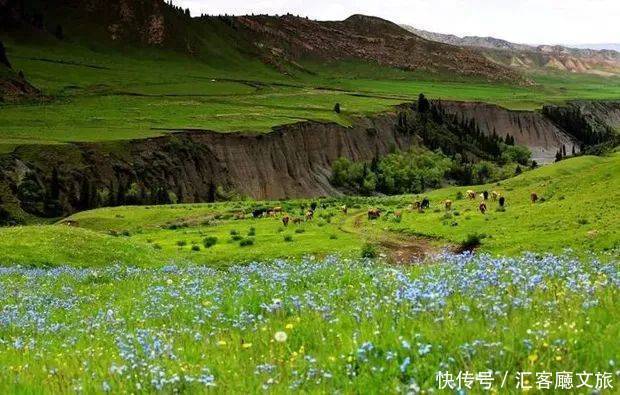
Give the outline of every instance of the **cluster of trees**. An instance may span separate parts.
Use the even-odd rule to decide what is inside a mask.
[[[452,158],[445,155],[440,150],[432,151],[421,148],[415,148],[408,151],[392,153],[381,159],[376,159],[370,162],[353,162],[345,158],[340,158],[333,164],[331,181],[334,186],[350,190],[365,195],[376,193],[393,194],[420,193],[427,189],[440,187],[447,181],[465,185],[485,183],[507,178],[522,172],[522,167],[512,160],[502,165],[489,161],[467,162],[459,153]],[[519,149],[517,155],[525,155],[525,151]],[[529,161],[529,151],[527,156]]]

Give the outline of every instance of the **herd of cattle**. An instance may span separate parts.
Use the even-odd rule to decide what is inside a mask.
[[[314,217],[317,207],[317,203],[312,203],[310,207],[302,217],[292,217],[285,213],[282,207],[264,208],[257,208],[252,211],[253,218],[272,217],[280,217],[284,226],[288,226],[291,222],[294,224],[299,224],[305,221],[312,221]],[[497,201],[502,209],[506,203],[506,198],[496,191],[485,191],[478,193],[472,190],[467,190],[465,196],[472,201],[479,197],[480,201],[478,208],[481,213],[485,214],[488,209],[487,204],[487,200]],[[414,201],[411,207],[421,213],[430,208],[430,200],[426,197],[419,201]],[[368,210],[367,215],[369,220],[375,220],[381,217],[382,210],[378,208],[372,208]],[[452,209],[453,201],[448,199],[441,202],[447,212]],[[531,192],[530,199],[532,203],[536,203],[538,199],[537,193]],[[346,215],[348,212],[348,208],[345,204],[339,208]],[[402,217],[402,211],[396,211],[392,214],[398,218]],[[237,219],[243,219],[243,217],[237,217]]]

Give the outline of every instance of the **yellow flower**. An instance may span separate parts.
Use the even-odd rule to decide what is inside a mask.
[[[169,285],[173,284],[173,280],[172,279],[168,279],[167,282],[168,286]]]
[[[208,300],[204,300],[202,303],[203,306],[209,306],[211,303],[212,302]]]
[[[331,362],[335,362],[336,361],[336,357],[332,356],[330,356],[329,359]]]
[[[285,328],[291,330],[289,329],[293,329],[294,325],[291,323],[290,323],[286,325]]]
[[[286,342],[287,338],[288,337],[286,332],[282,331],[279,331],[274,334],[274,338],[276,341],[281,343]]]
[[[252,343],[245,343],[241,346],[245,349],[251,348],[252,347]]]
[[[562,356],[559,355],[555,357],[556,362],[557,361],[561,361],[562,360]]]
[[[226,346],[227,344],[227,342],[223,340],[219,340],[221,341],[218,341],[217,345],[220,346]]]
[[[528,356],[528,360],[532,363],[536,362],[538,359],[538,355],[536,354],[532,354]]]

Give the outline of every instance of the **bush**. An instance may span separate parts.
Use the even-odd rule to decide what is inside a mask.
[[[191,248],[192,251],[196,252],[200,251],[200,247],[197,245],[193,245]]]
[[[180,247],[188,245],[186,244],[188,243],[184,240],[180,240],[176,242],[177,246],[181,246]]]
[[[333,234],[328,237],[332,240],[338,239],[337,238],[337,236],[335,234]]]
[[[458,191],[456,194],[456,200],[462,200],[464,197],[464,195],[462,191]]]
[[[371,258],[369,259],[375,258],[378,256],[378,252],[376,247],[370,243],[366,243],[362,248],[361,253],[362,258]]]
[[[205,248],[209,248],[213,246],[217,243],[218,239],[218,238],[214,236],[210,236],[203,239],[203,244]]]
[[[230,231],[230,235],[233,236],[239,235],[239,232],[237,230],[233,229],[231,230]]]
[[[233,235],[231,237],[232,242],[233,241],[238,241],[243,239],[243,237],[237,234]]]
[[[290,235],[285,235],[283,239],[284,239],[285,242],[292,242],[293,240],[292,236]]]
[[[301,228],[297,228],[295,231],[295,233],[296,233],[300,234],[305,232],[305,230]]]
[[[248,232],[248,236],[254,236],[256,235],[256,231],[255,227],[250,227],[249,231]]]
[[[239,244],[242,247],[250,246],[254,245],[254,239],[250,238],[244,238],[246,239],[242,239]]]
[[[460,251],[469,251],[474,249],[478,247],[482,244],[482,239],[486,236],[482,234],[472,233],[474,234],[469,234],[460,244]]]

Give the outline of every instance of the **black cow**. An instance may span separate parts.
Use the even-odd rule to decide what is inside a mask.
[[[488,200],[489,196],[489,192],[488,191],[484,191],[483,194],[484,200]]]
[[[426,209],[430,207],[430,201],[429,199],[425,197],[422,201],[421,206],[422,209]]]
[[[499,203],[500,207],[504,207],[505,203],[505,198],[504,196],[500,196],[499,201]]]
[[[253,210],[252,214],[254,218],[258,218],[263,217],[267,210],[266,208],[261,208]]]

